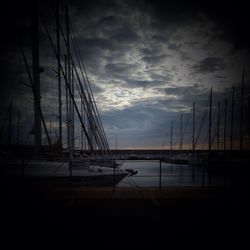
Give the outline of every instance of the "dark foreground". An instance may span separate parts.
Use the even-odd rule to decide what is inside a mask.
[[[131,189],[121,188],[114,190],[110,188],[80,188],[43,185],[9,183],[2,181],[4,193],[1,197],[1,245],[7,244],[8,249],[14,246],[21,250],[22,247],[36,249],[40,247],[46,248],[67,246],[71,248],[76,245],[78,249],[94,249],[98,247],[102,249],[120,248],[131,249],[171,249],[181,246],[203,249],[208,247],[212,249],[217,248],[233,247],[240,249],[246,248],[248,242],[249,218],[248,191],[234,188],[225,190],[213,188],[203,190],[199,188],[165,188],[160,192],[157,188]]]

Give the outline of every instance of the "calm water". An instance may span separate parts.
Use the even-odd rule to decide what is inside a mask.
[[[209,176],[208,173],[204,173],[204,178],[201,167],[194,167],[186,165],[179,165],[167,163],[162,163],[162,167],[161,172],[162,173],[161,182],[162,187],[173,186],[201,186],[203,182],[207,186],[216,186],[227,185],[228,179],[223,176]],[[159,161],[129,161],[120,161],[123,169],[129,168],[139,171],[135,176],[129,177],[124,178],[117,186],[124,187],[129,187],[133,186],[144,187],[155,187],[159,186]]]

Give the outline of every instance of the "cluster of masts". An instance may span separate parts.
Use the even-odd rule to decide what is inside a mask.
[[[24,61],[30,84],[27,85],[32,89],[34,100],[34,128],[35,144],[37,152],[41,152],[42,140],[42,127],[44,130],[48,145],[52,145],[51,140],[51,134],[48,130],[41,106],[40,76],[39,37],[39,21],[40,21],[46,33],[57,61],[58,98],[58,115],[55,116],[58,118],[58,139],[57,143],[62,149],[63,141],[62,122],[63,124],[62,103],[65,101],[66,109],[67,146],[69,151],[70,158],[73,158],[75,147],[75,119],[78,118],[80,123],[81,129],[82,145],[83,147],[83,136],[86,141],[88,146],[89,154],[95,156],[98,154],[103,157],[107,157],[111,156],[109,147],[90,84],[90,82],[81,56],[77,42],[72,33],[71,24],[69,18],[68,6],[62,7],[57,0],[52,6],[56,22],[56,43],[53,40],[47,24],[43,16],[38,14],[38,5],[37,1],[32,1],[32,6],[31,27],[32,37],[31,41],[32,45],[32,69],[30,69],[21,40],[19,44]],[[11,145],[11,135],[12,103],[9,108],[9,141]],[[63,44],[66,53],[62,61],[61,49]],[[18,114],[18,136],[17,140],[19,144],[19,130],[20,114]],[[62,96],[62,92],[63,82],[65,89],[65,100]],[[76,93],[80,100],[80,109],[79,106],[79,101],[76,100]],[[62,17],[65,17],[62,23]]]
[[[42,127],[43,127],[48,145],[52,145],[51,134],[51,128],[48,130],[41,106],[40,79],[39,40],[39,19],[44,28],[57,61],[58,99],[58,131],[58,138],[57,143],[62,149],[63,141],[63,121],[62,106],[63,102],[62,93],[62,87],[64,82],[65,92],[66,118],[67,130],[67,147],[71,158],[73,158],[75,143],[75,116],[79,119],[81,130],[81,143],[82,148],[87,149],[83,145],[83,139],[87,141],[88,149],[91,155],[99,154],[102,156],[111,156],[107,139],[102,124],[85,67],[79,49],[77,42],[71,31],[71,25],[67,6],[61,7],[57,0],[52,7],[56,22],[56,42],[54,42],[45,19],[38,12],[37,1],[32,1],[32,16],[31,20],[32,40],[32,69],[30,69],[21,41],[19,41],[20,48],[30,83],[28,86],[32,89],[34,100],[34,127],[35,143],[37,152],[40,152],[42,144]],[[211,87],[209,98],[209,115],[207,127],[208,138],[203,145],[207,145],[209,151],[213,149],[222,150],[228,149],[227,145],[228,137],[228,128],[230,128],[230,149],[236,149],[233,145],[236,138],[234,135],[235,117],[235,86],[232,87],[231,108],[231,118],[230,125],[228,125],[228,98],[225,98],[223,105],[218,101],[217,112],[216,126],[212,126],[213,100],[213,90]],[[244,113],[244,81],[245,73],[243,69],[240,92],[239,126],[239,145],[237,149],[244,150],[244,145],[249,145],[250,141],[244,144],[244,119],[248,119],[248,136],[250,140],[250,117],[245,117]],[[206,109],[204,113],[198,131],[196,128],[197,121],[196,114],[196,103],[193,101],[192,110],[192,142],[188,144],[192,150],[200,149],[198,143],[201,134],[201,130],[205,123]],[[183,140],[185,129],[183,129],[183,113],[180,114],[180,131],[177,131],[176,142],[173,141],[174,133],[173,128],[175,122],[171,120],[169,150],[176,149],[176,145],[181,150],[185,147]],[[12,143],[12,103],[11,103],[5,116],[4,121],[8,120],[8,144]],[[17,121],[17,144],[19,144],[20,138],[20,128],[21,112],[18,110]],[[80,109],[75,97],[77,93],[80,98]],[[224,120],[221,119],[222,110],[221,105],[224,106]],[[248,116],[250,113],[250,102],[248,97]],[[66,53],[62,57],[62,44]],[[4,130],[2,126],[0,133]],[[220,132],[223,126],[223,133]],[[63,23],[61,18],[64,17]]]
[[[213,88],[210,89],[210,93],[208,101],[208,108],[204,112],[198,130],[196,128],[197,121],[196,114],[196,104],[197,103],[193,102],[192,109],[192,142],[185,145],[183,143],[183,139],[185,132],[183,128],[183,113],[180,114],[179,131],[177,131],[177,135],[175,137],[176,141],[173,140],[174,136],[174,122],[172,119],[170,126],[170,136],[169,149],[172,150],[180,149],[178,150],[189,149],[195,150],[200,149],[204,149],[204,145],[207,150],[228,150],[230,147],[230,150],[240,150],[249,149],[250,143],[250,99],[248,95],[248,103],[247,108],[245,108],[244,99],[245,99],[244,92],[244,85],[245,71],[243,70],[241,83],[240,90],[240,95],[239,110],[236,110],[235,103],[235,86],[232,87],[231,100],[231,111],[228,105],[228,98],[226,97],[224,101],[224,119],[221,118],[222,111],[221,108],[221,102],[219,101],[217,105],[217,109],[214,113],[217,117],[214,119],[212,118],[214,106],[213,103]],[[200,138],[202,129],[206,120],[207,112],[209,113],[207,124],[207,137],[203,143],[201,148],[198,142]],[[235,132],[236,125],[239,130],[239,135],[236,137]],[[236,117],[236,111],[239,118],[240,119],[235,119]],[[215,121],[216,125],[214,127],[212,121]],[[230,134],[228,137],[228,130],[230,130]],[[228,141],[230,141],[230,144],[228,148]],[[165,142],[162,146],[162,149],[165,145]],[[238,145],[236,147],[236,141]],[[236,124],[237,120],[239,122]],[[223,132],[221,133],[222,128]]]

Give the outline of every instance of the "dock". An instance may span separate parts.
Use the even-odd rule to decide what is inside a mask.
[[[236,244],[240,247],[246,243],[247,238],[245,229],[248,224],[246,219],[249,214],[249,195],[245,192],[236,193],[230,190],[216,189],[211,188],[204,190],[200,188],[162,188],[160,192],[159,188],[141,188],[137,189],[125,188],[83,188],[40,186],[28,186],[24,189],[12,186],[8,189],[9,195],[2,197],[2,225],[5,229],[2,234],[4,241],[8,241],[9,246],[16,243],[13,239],[18,240],[19,245],[31,246],[35,243],[62,245],[66,243],[75,246],[81,244],[88,247],[102,247],[102,249],[113,249],[120,245],[125,248],[138,249],[158,249],[163,246],[182,246],[183,242],[187,246],[199,247],[205,245],[211,247],[215,244],[226,246]]]

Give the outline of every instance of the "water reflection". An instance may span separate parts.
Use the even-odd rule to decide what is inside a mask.
[[[161,170],[161,186],[165,187],[170,186],[203,186],[201,185],[210,186],[220,186],[227,185],[228,181],[228,178],[224,176],[213,176],[211,175],[201,167],[197,166],[182,165],[178,165],[169,163],[162,163]],[[126,161],[120,161],[122,169],[131,168],[138,171],[136,175],[126,178],[117,185],[123,187],[135,186],[144,187],[154,187],[159,186],[159,181],[160,165],[159,161],[139,161],[130,160]]]

